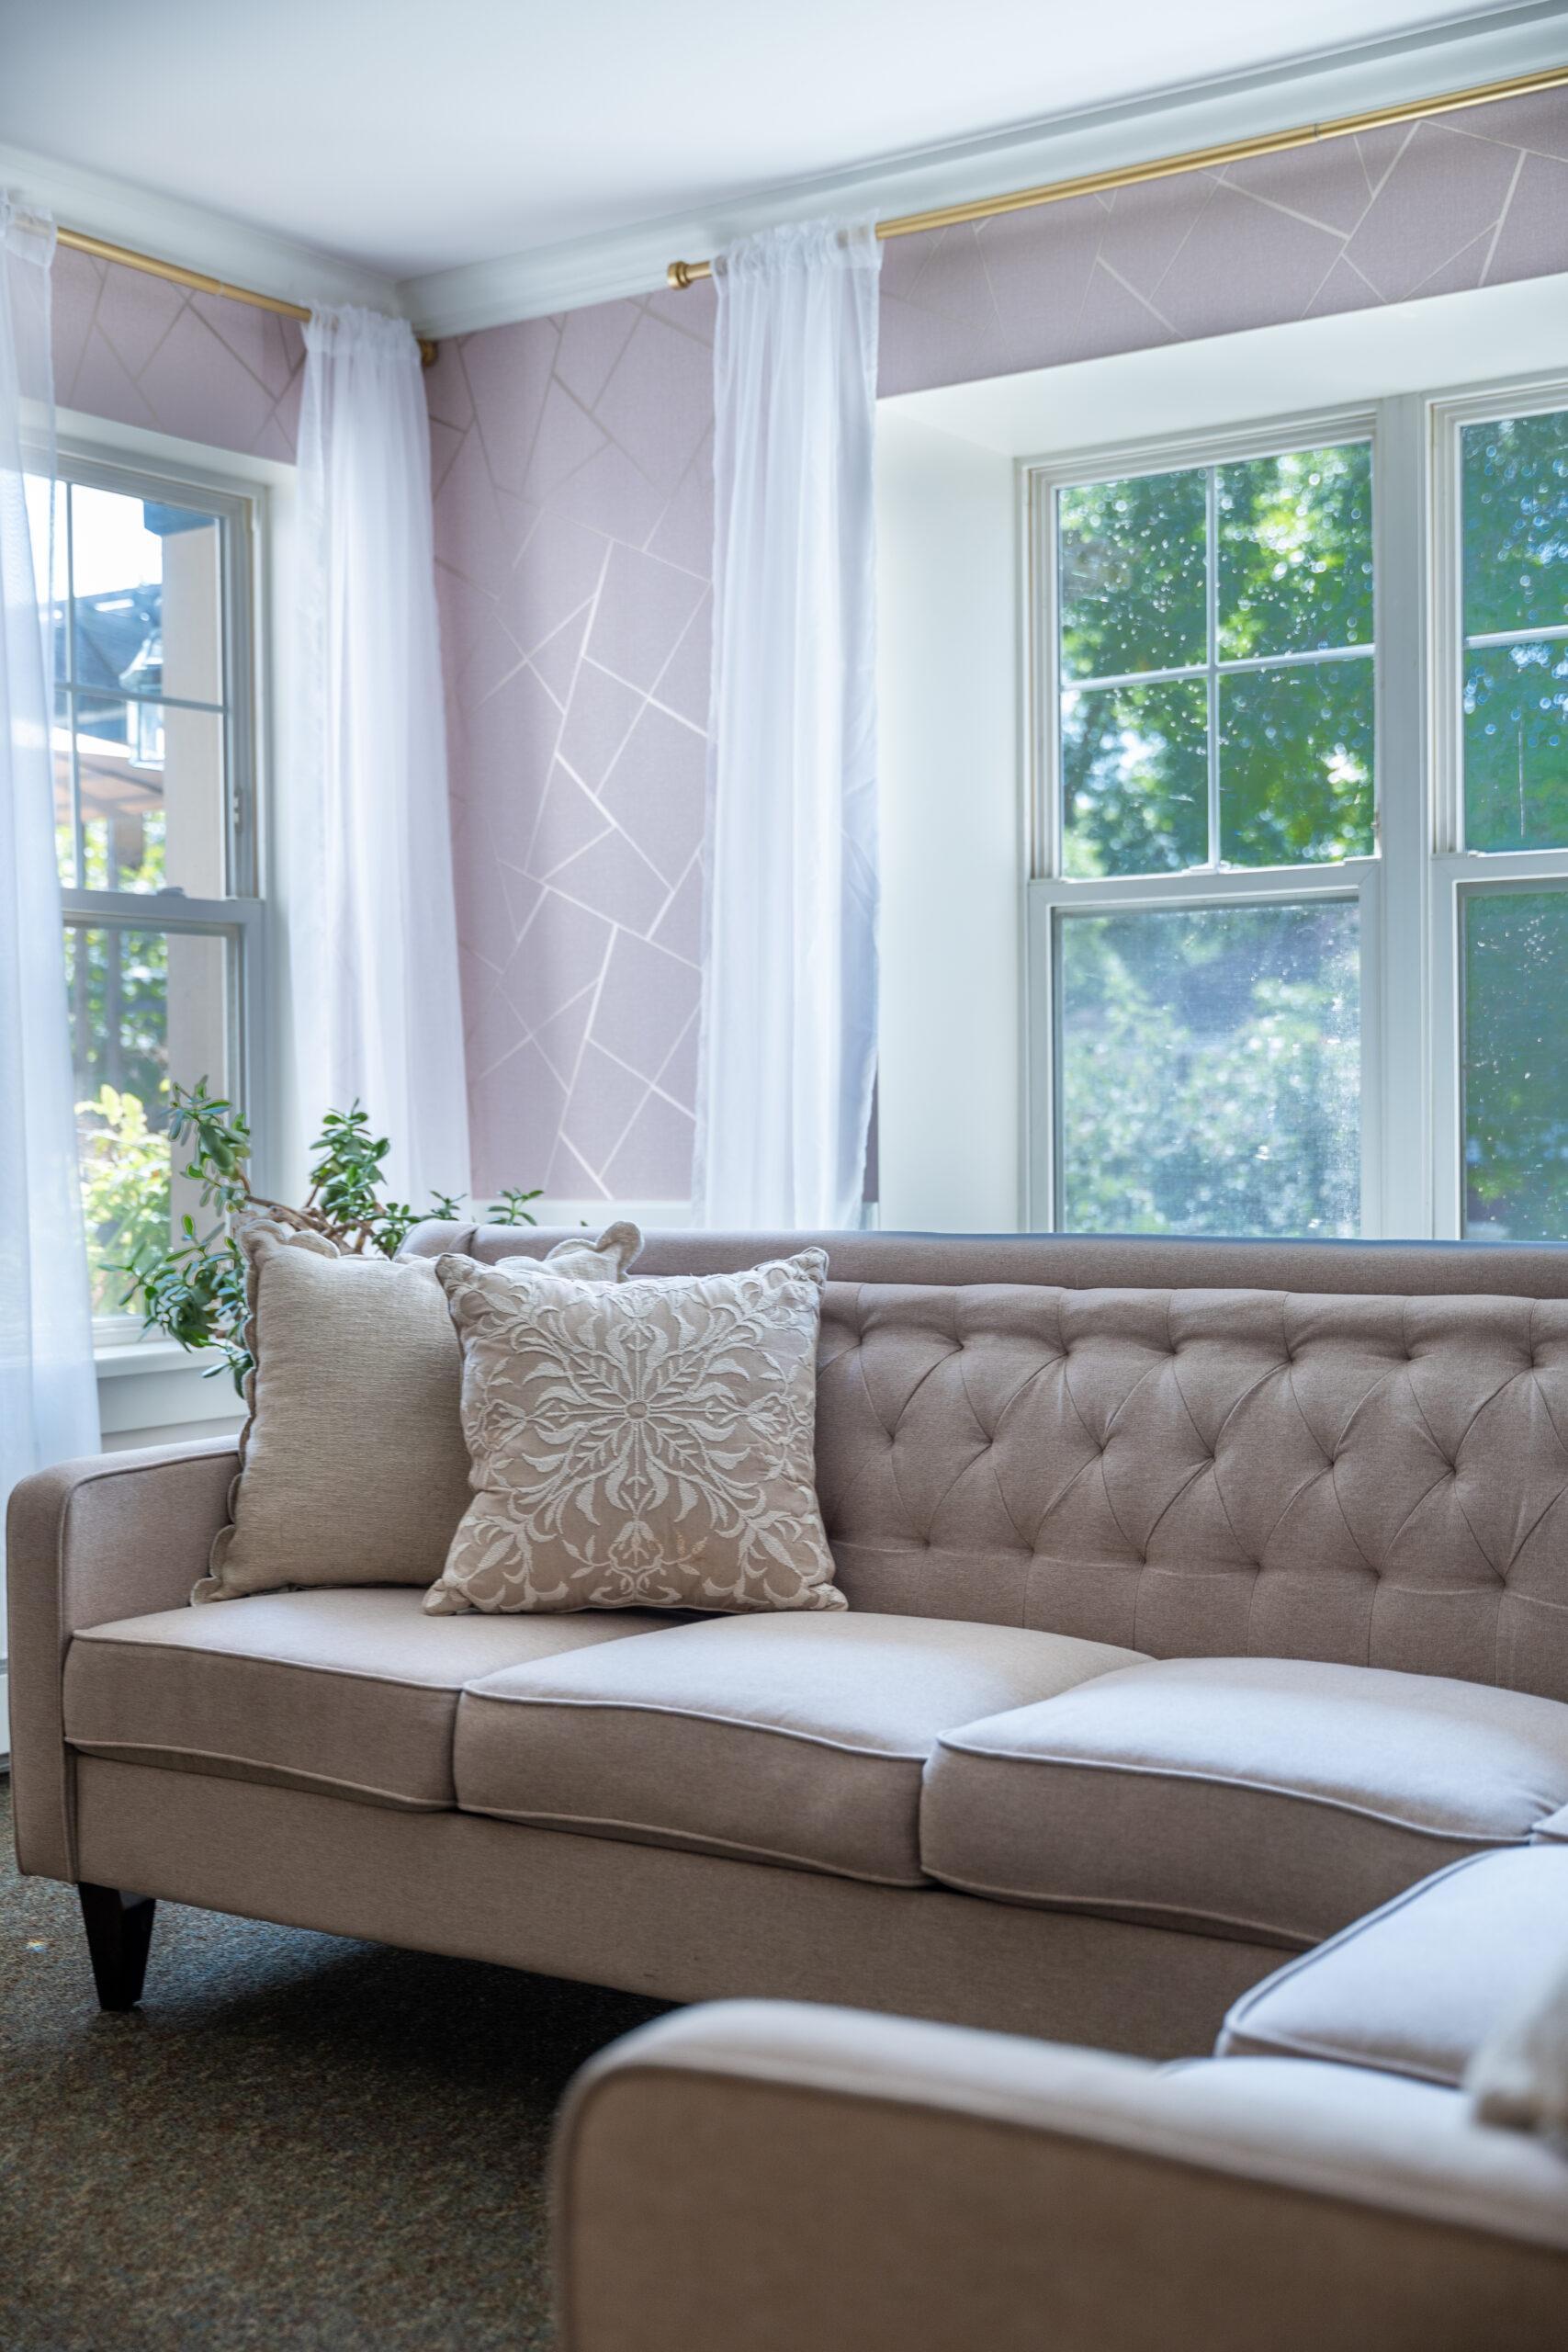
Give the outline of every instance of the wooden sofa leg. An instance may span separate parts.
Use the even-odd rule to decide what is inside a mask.
[[[137,2005],[142,1991],[155,1911],[155,1900],[89,1883],[79,1883],[78,1891],[95,1981],[101,2009],[111,2012],[125,2012]]]

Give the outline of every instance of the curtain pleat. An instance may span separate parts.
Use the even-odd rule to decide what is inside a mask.
[[[17,1479],[52,1461],[96,1453],[99,1440],[89,1286],[78,1174],[61,896],[55,837],[50,508],[53,471],[53,409],[49,333],[53,232],[0,196],[0,1509]],[[0,1607],[0,1659],[5,1656],[4,1614]]]
[[[694,1205],[698,1224],[746,1230],[859,1225],[876,1044],[877,906],[874,453],[880,249],[870,223],[817,221],[769,231],[730,247],[716,265],[715,616]]]
[[[406,322],[350,309],[315,311],[306,329],[307,362],[299,439],[300,514],[298,695],[288,790],[293,1023],[299,1114],[310,1138],[325,1111],[360,1100],[392,1147],[384,1170],[391,1195],[423,1208],[433,1188],[459,1196],[469,1187],[468,1136],[433,536],[427,421],[417,343]]]

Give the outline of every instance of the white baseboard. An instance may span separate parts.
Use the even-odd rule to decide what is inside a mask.
[[[8,1729],[8,1674],[4,1666],[0,1666],[0,1768],[8,1769],[9,1759]]]

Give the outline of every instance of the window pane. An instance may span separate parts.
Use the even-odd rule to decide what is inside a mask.
[[[1206,658],[1206,486],[1202,469],[1066,488],[1059,492],[1058,517],[1061,607],[1061,673],[1064,679],[1111,676],[1202,663]]]
[[[1374,847],[1373,745],[1373,668],[1370,659],[1223,673],[1220,682],[1220,769],[1221,857],[1224,863],[1254,866],[1320,862],[1372,854]]]
[[[1557,1240],[1568,1238],[1568,1027],[1562,1007],[1568,1000],[1568,890],[1465,893],[1461,901],[1463,927],[1465,1236],[1481,1240]]]
[[[1062,700],[1062,737],[1065,868],[1069,876],[1123,875],[1178,870],[1203,864],[1208,854],[1206,690],[1202,681],[1173,681],[1152,685],[1068,691]]]
[[[80,687],[110,694],[118,687],[212,703],[222,701],[220,545],[222,524],[191,508],[152,502],[77,484],[71,491],[72,576],[73,594],[73,681]]]
[[[189,1085],[205,1074],[220,1091],[226,1083],[230,948],[221,937],[138,928],[67,924],[65,945],[82,1184],[96,1313],[122,1312],[127,1278],[117,1271],[132,1250],[169,1238],[184,1214],[199,1215],[197,1187],[172,1170],[165,1130],[169,1079]]]
[[[192,896],[219,896],[224,892],[223,724],[220,713],[181,708],[132,697],[81,695],[74,698],[75,745],[83,842],[83,886],[142,891],[177,886]],[[69,787],[69,738],[57,760],[57,808],[62,775]]]
[[[1223,660],[1371,644],[1373,635],[1373,579],[1371,447],[1364,443],[1312,451],[1286,453],[1222,467],[1217,472],[1219,653]]]
[[[1484,423],[1464,427],[1461,434],[1464,630],[1467,637],[1568,624],[1568,411],[1544,415]]]
[[[1539,640],[1471,651],[1466,657],[1463,728],[1467,847],[1483,852],[1568,844],[1568,643]]]
[[[1359,1224],[1359,908],[1353,900],[1305,905],[1065,916],[1059,921],[1062,1217],[1066,1229],[1234,1235],[1355,1235]]]

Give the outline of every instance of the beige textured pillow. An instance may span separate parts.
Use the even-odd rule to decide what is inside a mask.
[[[826,1254],[818,1250],[736,1273],[630,1280],[617,1286],[497,1278],[499,1271],[451,1254],[435,1261],[463,1346],[462,1411],[476,1490],[424,1609],[432,1613],[669,1607],[723,1611],[843,1609],[814,1486],[816,1353]]]
[[[342,1254],[325,1238],[263,1220],[240,1237],[248,1261],[248,1341],[255,1365],[244,1382],[248,1417],[240,1442],[242,1469],[230,1492],[230,1523],[213,1539],[209,1573],[192,1590],[195,1603],[294,1587],[428,1582],[439,1570],[469,1496],[469,1462],[459,1414],[460,1355],[434,1261]],[[617,1223],[598,1238],[562,1242],[546,1261],[514,1260],[492,1270],[503,1285],[524,1266],[531,1278],[614,1284],[641,1245],[637,1227]]]

